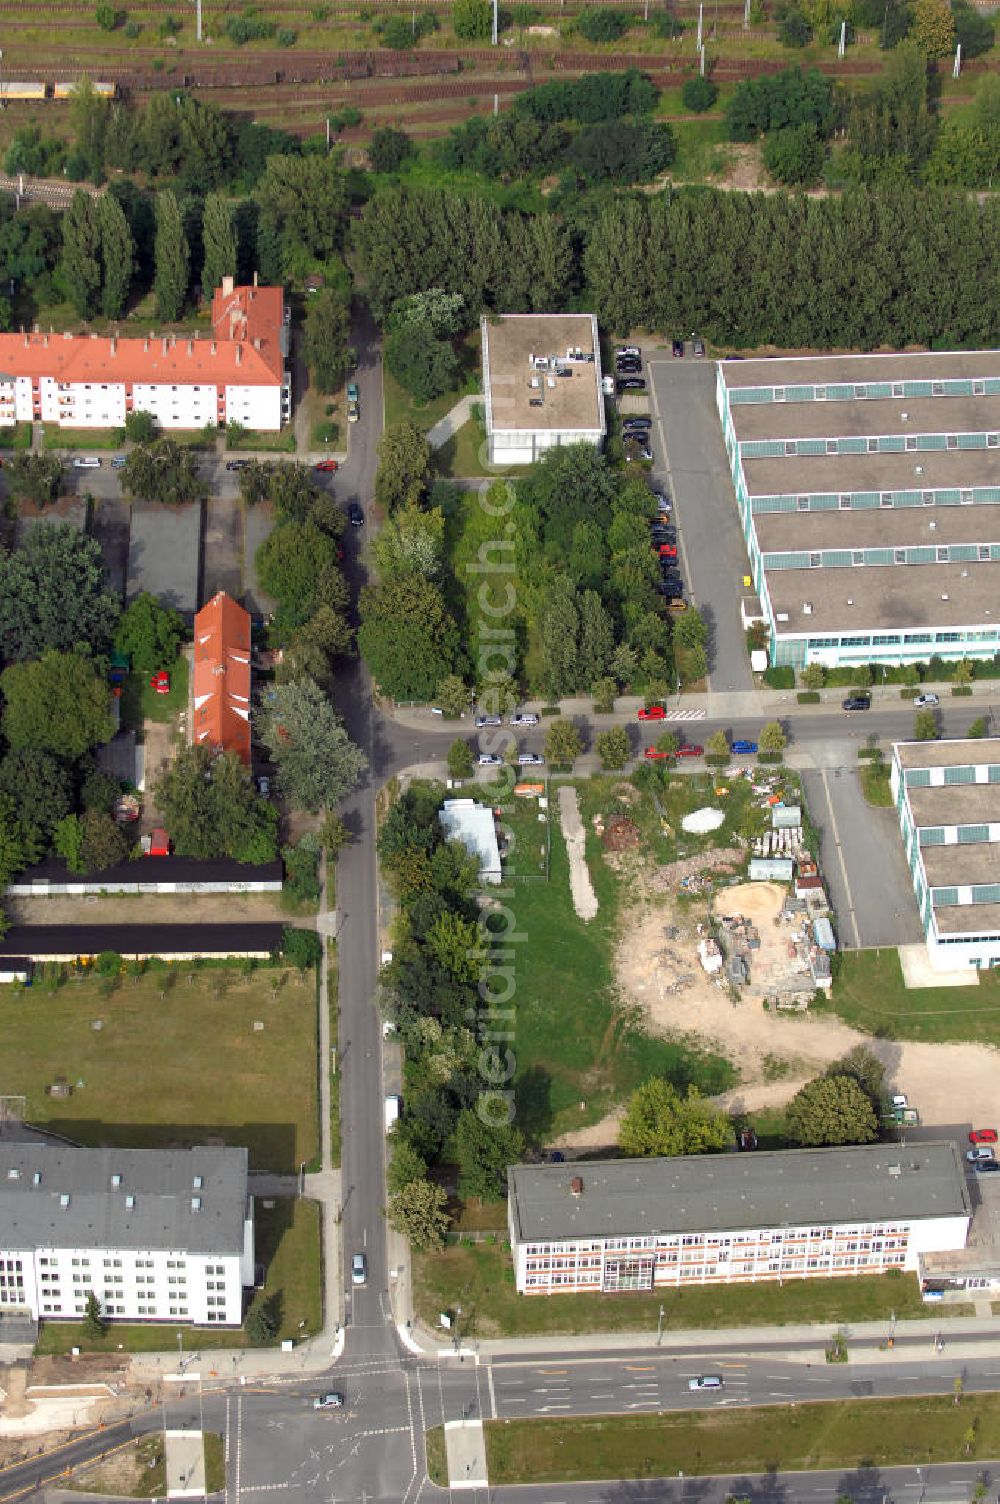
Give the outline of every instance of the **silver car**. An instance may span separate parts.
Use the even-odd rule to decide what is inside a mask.
[[[477,760],[478,765],[482,767],[503,765],[503,759],[499,754],[479,753]]]
[[[474,724],[477,729],[482,729],[488,727],[497,727],[502,725],[502,718],[498,715],[477,715]]]
[[[366,1284],[367,1278],[367,1267],[366,1256],[362,1251],[352,1255],[351,1276],[353,1286],[362,1286]]]
[[[537,726],[539,722],[539,718],[536,714],[528,712],[515,713],[510,716],[509,723],[511,727],[532,727]]]
[[[539,766],[544,765],[545,758],[539,754],[531,752],[523,752],[518,755],[518,766]]]

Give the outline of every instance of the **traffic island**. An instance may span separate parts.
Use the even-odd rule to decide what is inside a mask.
[[[484,1428],[481,1420],[464,1420],[446,1422],[444,1429],[448,1483],[452,1490],[462,1489],[489,1488]]]

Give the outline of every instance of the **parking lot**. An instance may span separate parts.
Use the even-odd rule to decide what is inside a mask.
[[[747,691],[753,688],[739,608],[748,563],[715,402],[715,363],[692,357],[690,342],[683,360],[657,354],[644,365],[652,397],[654,477],[673,496],[680,535],[682,570],[693,601],[705,618],[710,630],[710,688],[715,691]]]
[[[202,515],[202,503],[175,506],[139,502],[132,507],[128,568],[128,593],[130,600],[145,590],[190,618],[200,606],[200,574]]]

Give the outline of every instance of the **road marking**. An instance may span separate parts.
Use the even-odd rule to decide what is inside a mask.
[[[820,775],[831,820],[831,826],[845,890],[847,897],[849,914],[854,934],[854,949],[860,948],[859,932],[838,826],[829,788],[826,768],[820,768]]]
[[[497,1410],[492,1363],[487,1368],[489,1395],[490,1395],[491,1413],[494,1420],[497,1418]]]
[[[241,1490],[241,1463],[242,1441],[243,1397],[241,1393],[237,1396],[236,1417],[236,1445],[234,1490],[232,1504],[240,1504]]]
[[[548,1368],[550,1369],[539,1369],[538,1372],[544,1374],[551,1375],[564,1374],[568,1373],[568,1369],[564,1368],[554,1369]]]
[[[651,1365],[642,1366],[630,1364],[625,1365],[627,1371],[634,1372],[655,1372],[655,1367]]]

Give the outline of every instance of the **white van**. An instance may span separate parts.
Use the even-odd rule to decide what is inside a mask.
[[[398,1095],[386,1095],[384,1104],[385,1124],[385,1131],[388,1135],[395,1122],[399,1119],[402,1109],[402,1098]]]
[[[102,460],[97,457],[79,457],[73,460],[73,468],[84,469],[89,469],[100,468],[102,465]]]

